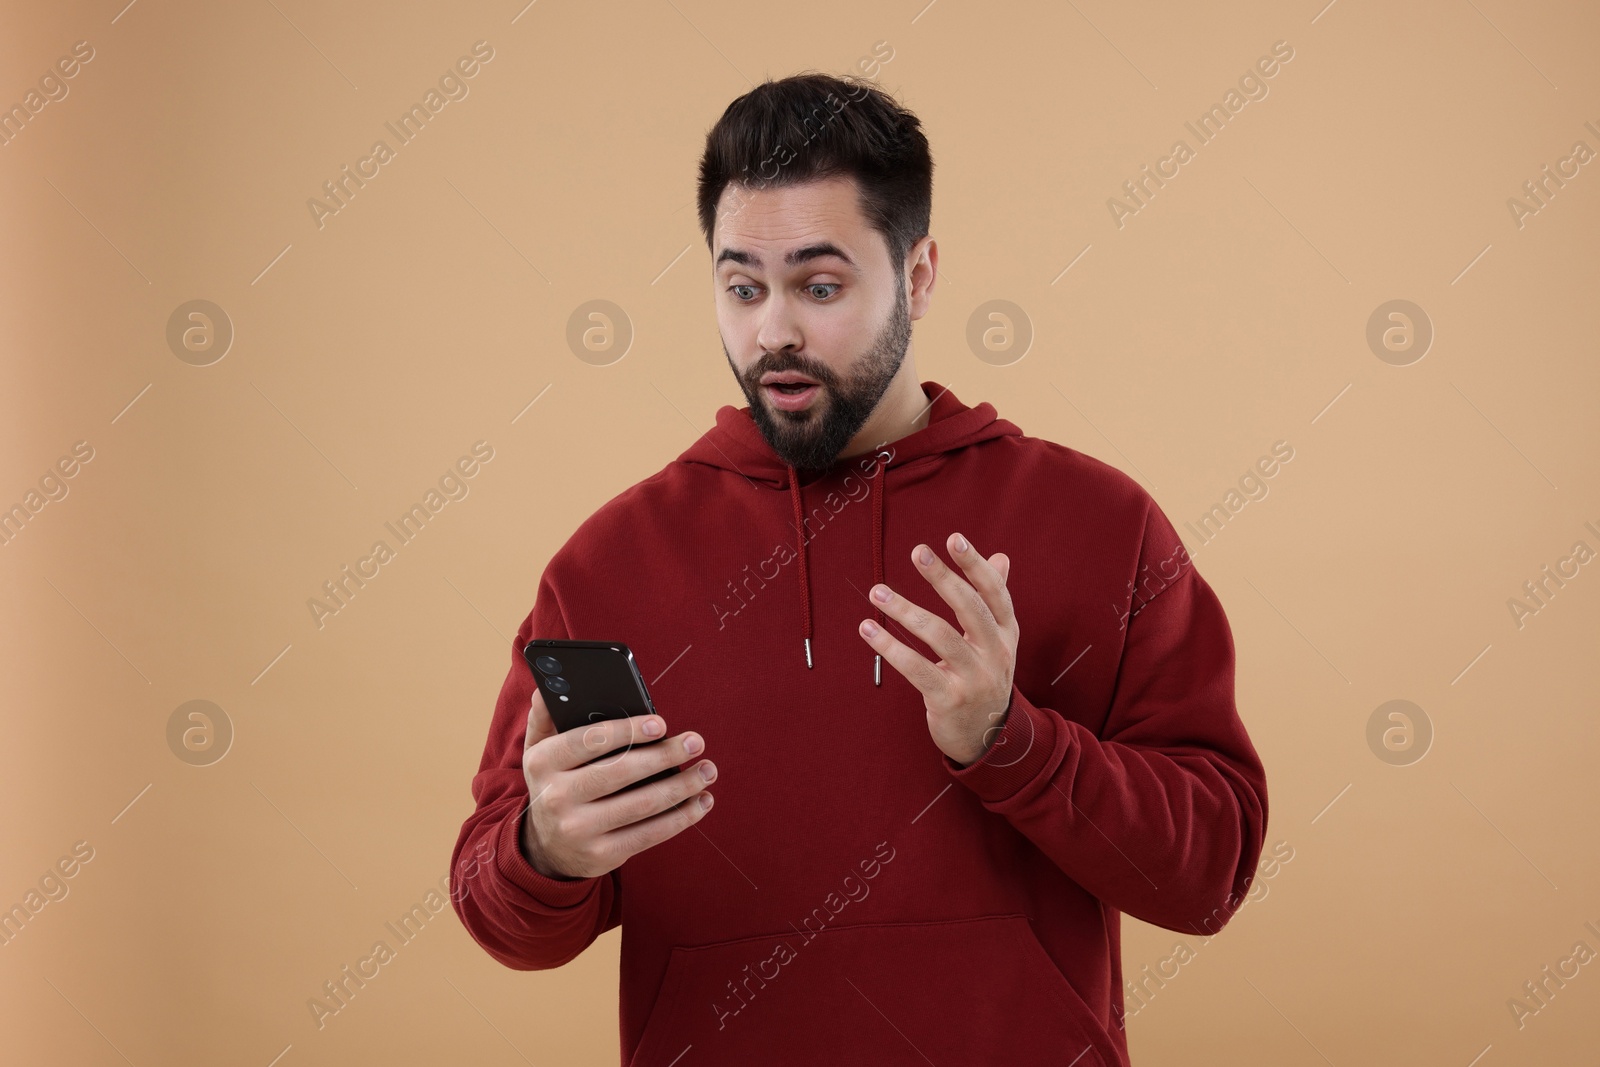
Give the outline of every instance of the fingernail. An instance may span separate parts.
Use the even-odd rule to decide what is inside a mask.
[[[887,587],[882,585],[876,585],[872,591],[872,598],[882,603],[888,603],[891,598],[891,594]]]
[[[934,557],[931,551],[928,547],[924,546],[919,549],[917,556],[919,562],[925,566],[931,565],[934,561]]]
[[[701,751],[704,746],[702,738],[696,734],[691,734],[685,740],[685,751],[692,755],[696,754]]]
[[[962,535],[957,533],[954,538],[954,550],[958,553],[965,553],[968,549],[968,544]]]
[[[861,630],[866,636],[871,637],[877,634],[879,629],[875,623],[870,620],[865,620],[861,625]]]
[[[711,795],[702,793],[698,799],[699,806],[702,811],[709,810],[712,805],[713,800]]]
[[[655,718],[649,718],[643,725],[642,730],[648,736],[657,736],[664,733],[664,724],[662,720]]]
[[[715,779],[717,771],[715,764],[709,761],[701,764],[700,771],[701,775],[704,780],[709,782]]]

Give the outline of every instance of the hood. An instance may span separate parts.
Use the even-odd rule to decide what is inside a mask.
[[[793,531],[799,566],[797,570],[798,631],[808,669],[814,667],[811,645],[813,627],[808,561],[808,538],[805,533],[804,485],[798,472],[775,454],[752,418],[749,407],[722,406],[716,414],[716,424],[679,457],[680,462],[701,464],[739,474],[756,487],[774,490],[774,506],[779,506],[780,492],[787,491],[792,518],[785,519]],[[888,472],[931,456],[952,452],[993,438],[1022,435],[1020,427],[1000,417],[988,401],[969,408],[946,387],[930,380],[919,384],[931,404],[927,426],[900,439],[880,445],[867,476],[871,484],[874,503],[871,545],[862,548],[871,551],[875,585],[883,582],[883,516],[887,507]],[[873,654],[874,683],[881,685],[881,655]],[[878,625],[885,626],[885,613],[871,600]]]

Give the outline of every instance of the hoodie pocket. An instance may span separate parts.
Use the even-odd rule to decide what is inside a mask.
[[[984,1064],[1125,1067],[1117,1046],[1039,943],[1025,915],[1010,914],[954,920],[829,926],[808,936],[793,929],[765,936],[673,948],[657,999],[629,1067],[684,1067],[760,1063],[765,1065],[871,1063],[878,1067]]]

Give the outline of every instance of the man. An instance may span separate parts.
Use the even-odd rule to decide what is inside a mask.
[[[1185,933],[1214,934],[1244,900],[1261,850],[1268,812],[1264,770],[1234,707],[1234,647],[1223,610],[1161,510],[1130,477],[1075,450],[1037,438],[916,373],[909,326],[930,308],[939,256],[928,231],[932,162],[918,120],[869,83],[809,74],[761,85],[733,103],[710,132],[700,170],[699,216],[712,257],[717,319],[726,355],[749,406],[720,408],[715,425],[669,466],[603,505],[549,561],[515,644],[452,865],[455,908],[473,938],[513,969],[557,968],[621,924],[620,1038],[624,1064],[1031,1064],[1126,1065],[1119,913]],[[531,637],[626,641],[635,652],[661,714],[558,735],[519,651]],[[666,767],[678,774],[618,797],[606,794]]]

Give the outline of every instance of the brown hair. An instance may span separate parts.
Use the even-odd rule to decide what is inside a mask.
[[[698,218],[708,246],[712,249],[718,202],[728,184],[756,190],[837,177],[853,177],[859,189],[859,206],[870,226],[884,237],[893,267],[899,271],[911,246],[928,234],[931,211],[932,164],[928,143],[918,118],[867,79],[806,71],[777,81],[769,80],[732,102],[709,132],[699,170]]]

